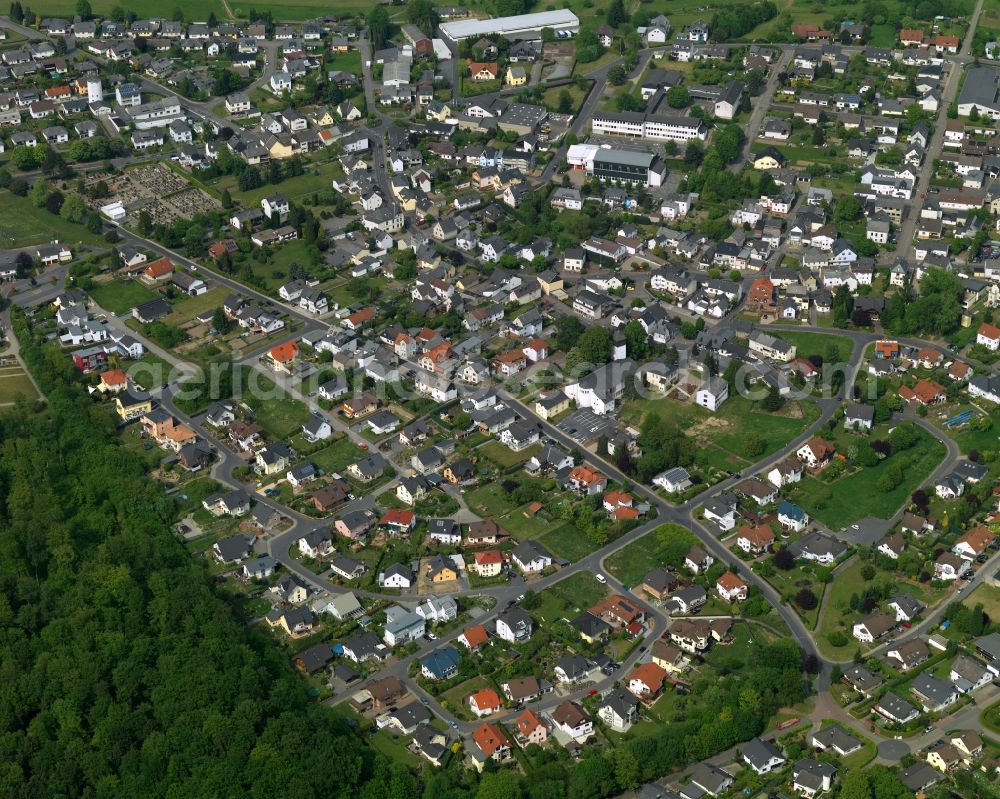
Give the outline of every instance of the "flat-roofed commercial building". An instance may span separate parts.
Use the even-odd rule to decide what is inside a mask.
[[[564,31],[579,32],[579,18],[569,9],[562,9],[536,13],[489,19],[473,19],[442,23],[439,27],[440,33],[455,42],[471,38],[477,38],[494,33],[507,36],[530,34],[539,34],[543,28],[550,28],[556,31]]]
[[[702,121],[697,118],[673,115],[649,115],[633,112],[623,113],[596,113],[592,120],[592,132],[597,135],[606,135],[657,141],[671,140],[685,142],[696,138],[704,141],[707,137],[707,130]]]
[[[995,120],[1000,118],[1000,100],[998,100],[998,84],[1000,84],[1000,69],[990,66],[970,66],[967,70],[966,78],[957,102],[957,108],[959,116],[969,116],[975,107],[980,115],[985,115]]]
[[[648,153],[606,148],[601,148],[595,155],[593,162],[593,174],[602,181],[645,186],[661,186],[665,171],[663,166],[655,155]]]

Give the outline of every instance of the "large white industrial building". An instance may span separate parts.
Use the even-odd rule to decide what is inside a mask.
[[[439,24],[440,33],[453,41],[459,41],[471,38],[477,38],[490,34],[498,34],[506,36],[515,36],[529,34],[539,34],[543,28],[550,28],[557,31],[570,31],[574,33],[579,32],[579,18],[570,10],[563,9],[551,11],[489,19],[469,19]]]

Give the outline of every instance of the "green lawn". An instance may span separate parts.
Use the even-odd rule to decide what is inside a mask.
[[[443,693],[440,698],[442,706],[461,717],[471,718],[467,700],[469,695],[483,688],[494,686],[487,677],[480,675],[463,682]]]
[[[596,545],[583,533],[570,523],[563,523],[538,537],[539,542],[557,556],[574,562],[583,558],[597,549]]]
[[[228,19],[221,0],[185,0],[182,7],[187,21],[205,21],[212,12],[220,20]],[[40,17],[59,16],[72,20],[77,8],[74,0],[43,0],[32,7]],[[152,0],[137,0],[128,3],[128,9],[136,14],[141,19],[169,16],[169,10],[159,3]],[[116,7],[122,7],[113,0],[92,0],[91,5],[94,14],[98,16],[107,16]],[[260,5],[259,9],[264,10],[266,6]]]
[[[230,2],[228,6],[236,18],[248,19],[251,7],[260,12],[271,10],[276,20],[306,20],[329,14],[340,17],[367,14],[373,3],[361,3],[356,0],[337,0],[331,3],[320,0],[296,0],[290,3],[283,0],[268,0],[263,3],[248,3]],[[222,0],[185,0],[182,8],[186,21],[204,21],[213,13],[221,22],[230,19]],[[40,16],[60,16],[72,20],[77,8],[73,0],[43,0],[32,7]],[[150,0],[138,0],[129,3],[128,10],[136,13],[140,19],[168,16],[170,9]],[[93,0],[91,4],[95,15],[106,16],[119,4],[111,0]]]
[[[901,507],[916,487],[920,485],[946,455],[945,447],[922,428],[917,427],[918,443],[908,451],[894,454],[874,467],[862,469],[856,473],[827,484],[815,478],[807,477],[789,489],[789,498],[801,506],[813,517],[833,529],[840,529],[866,516],[888,519]],[[897,459],[903,459],[906,464],[903,482],[890,492],[882,492],[876,487],[879,477]]]
[[[966,425],[957,432],[948,432],[964,454],[974,450],[982,451],[987,450],[996,450],[1000,441],[1000,408],[990,408],[989,416],[992,421],[992,425],[989,429],[978,431]],[[963,406],[956,409],[956,414],[972,406]],[[973,410],[975,415],[979,415],[977,411]],[[990,404],[984,402],[984,406]]]
[[[747,457],[744,441],[747,432],[751,430],[761,437],[764,447],[763,451],[753,456],[755,460],[770,455],[800,435],[819,415],[820,411],[815,403],[805,400],[788,401],[776,414],[757,410],[752,400],[737,394],[732,396],[717,412],[713,413],[699,406],[664,398],[631,400],[623,411],[623,420],[638,427],[647,413],[657,413],[661,418],[677,425],[697,440],[700,448],[707,449],[714,444],[729,454],[716,454],[711,462],[728,469],[739,468],[739,460]]]
[[[346,436],[341,436],[322,449],[310,454],[308,458],[313,464],[322,469],[327,473],[341,473],[347,466],[360,460],[364,452]]]
[[[471,510],[478,515],[485,518],[492,518],[505,515],[514,509],[507,495],[497,483],[481,486],[465,495],[466,503]]]
[[[810,163],[831,164],[840,160],[837,154],[830,154],[836,148],[832,145],[825,145],[821,147],[811,146],[768,145],[761,143],[752,144],[751,150],[755,153],[772,146],[784,155],[792,167],[799,163]]]
[[[582,90],[573,84],[546,89],[543,94],[543,101],[547,108],[553,111],[559,111],[560,97],[563,91],[569,92],[571,100],[570,113],[576,114],[590,90],[590,82]]]
[[[131,379],[147,389],[165,385],[176,375],[176,370],[171,364],[153,353],[147,350],[141,359],[127,364],[126,369]]]
[[[816,637],[818,647],[823,655],[834,659],[843,660],[851,657],[858,644],[851,634],[852,625],[862,614],[850,610],[849,601],[852,594],[861,594],[869,584],[860,574],[865,562],[855,557],[852,561],[834,576],[825,593],[820,622]],[[827,635],[836,630],[844,631],[847,637],[847,643],[843,646],[837,647],[828,642]],[[880,571],[870,583],[880,584],[892,576]]]
[[[179,326],[192,320],[197,316],[205,312],[222,306],[226,297],[231,293],[229,289],[220,285],[210,289],[206,292],[197,296],[187,296],[179,299],[174,302],[171,313],[164,319],[165,323]]]
[[[262,198],[278,193],[286,195],[289,199],[294,200],[331,187],[331,182],[337,170],[334,162],[328,161],[320,163],[309,163],[305,174],[286,179],[277,184],[268,184],[249,191],[239,191],[234,178],[228,176],[221,178],[210,186],[220,192],[225,188],[229,189],[233,198],[240,201],[245,208],[259,207]]]
[[[538,538],[547,532],[563,524],[561,519],[551,517],[546,510],[533,515],[527,511],[528,505],[524,505],[500,517],[495,518],[508,532],[520,538]]]
[[[601,601],[607,594],[605,587],[598,582],[591,573],[577,572],[540,593],[541,604],[536,613],[550,624],[557,619],[565,617],[570,619]]]
[[[9,248],[18,248],[47,243],[55,240],[71,246],[74,250],[81,244],[107,247],[107,243],[99,236],[90,233],[81,225],[69,222],[57,215],[51,214],[44,208],[37,208],[26,197],[19,197],[4,189],[0,194],[0,208],[4,209],[0,217],[0,247]]]
[[[819,610],[822,606],[824,594],[824,585],[820,582],[812,571],[813,567],[798,565],[787,571],[774,568],[770,577],[766,578],[781,595],[786,604],[790,604],[810,629],[815,629],[817,622]],[[792,601],[798,591],[805,588],[810,589],[820,601],[815,609],[805,611]]]
[[[362,69],[360,51],[356,50],[352,50],[347,53],[328,55],[326,59],[326,68],[330,71],[340,70],[351,73],[356,75],[360,75]]]
[[[258,373],[256,380],[252,379],[250,389],[255,385],[260,387],[259,391],[245,390],[241,399],[254,410],[255,420],[272,438],[281,439],[293,435],[310,417],[310,411],[301,401],[283,394],[268,377]]]
[[[156,298],[160,295],[143,284],[135,280],[113,280],[97,286],[89,292],[92,299],[103,308],[115,314],[122,314],[139,304]]]
[[[606,563],[609,572],[626,585],[631,587],[641,584],[646,574],[655,567],[669,565],[679,566],[690,547],[697,543],[698,539],[690,530],[675,524],[665,524],[636,540],[608,557]]]
[[[534,444],[520,451],[515,451],[498,441],[494,440],[486,443],[476,451],[501,468],[505,469],[522,465],[541,449],[541,444]]]
[[[13,403],[20,396],[33,400],[37,398],[38,394],[28,376],[21,367],[0,367],[0,404]]]
[[[848,362],[853,350],[853,343],[850,338],[844,336],[812,332],[793,332],[781,331],[778,335],[782,338],[796,345],[796,356],[807,359],[813,355],[819,355],[827,362],[844,363]],[[831,357],[835,352],[837,357]]]
[[[967,596],[963,603],[970,608],[974,608],[976,604],[982,604],[984,610],[989,616],[992,621],[1000,620],[1000,589],[984,584],[980,584],[972,593]]]
[[[237,17],[246,18],[251,7],[259,11],[270,10],[276,19],[293,21],[314,19],[325,14],[331,14],[340,17],[363,15],[369,12],[374,3],[362,3],[355,0],[335,0],[335,2],[323,2],[323,0],[296,0],[290,3],[283,0],[269,0],[262,4],[256,2],[244,4],[230,2],[230,8]]]

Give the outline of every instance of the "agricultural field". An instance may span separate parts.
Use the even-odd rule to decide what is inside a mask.
[[[185,20],[190,21],[205,21],[213,12],[219,20],[228,18],[223,0],[185,0],[182,6]],[[32,7],[40,17],[57,16],[73,20],[77,7],[74,0],[43,0]],[[128,10],[134,12],[139,19],[145,19],[168,16],[173,7],[167,8],[163,4],[149,0],[135,0],[128,3]],[[93,12],[96,16],[109,15],[116,6],[120,8],[122,4],[111,0],[92,0],[91,5]]]

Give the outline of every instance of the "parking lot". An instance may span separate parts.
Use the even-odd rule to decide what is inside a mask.
[[[598,415],[589,410],[579,409],[564,419],[557,424],[558,429],[570,436],[574,441],[581,445],[585,445],[590,441],[601,436],[611,435],[617,428],[614,418]]]

